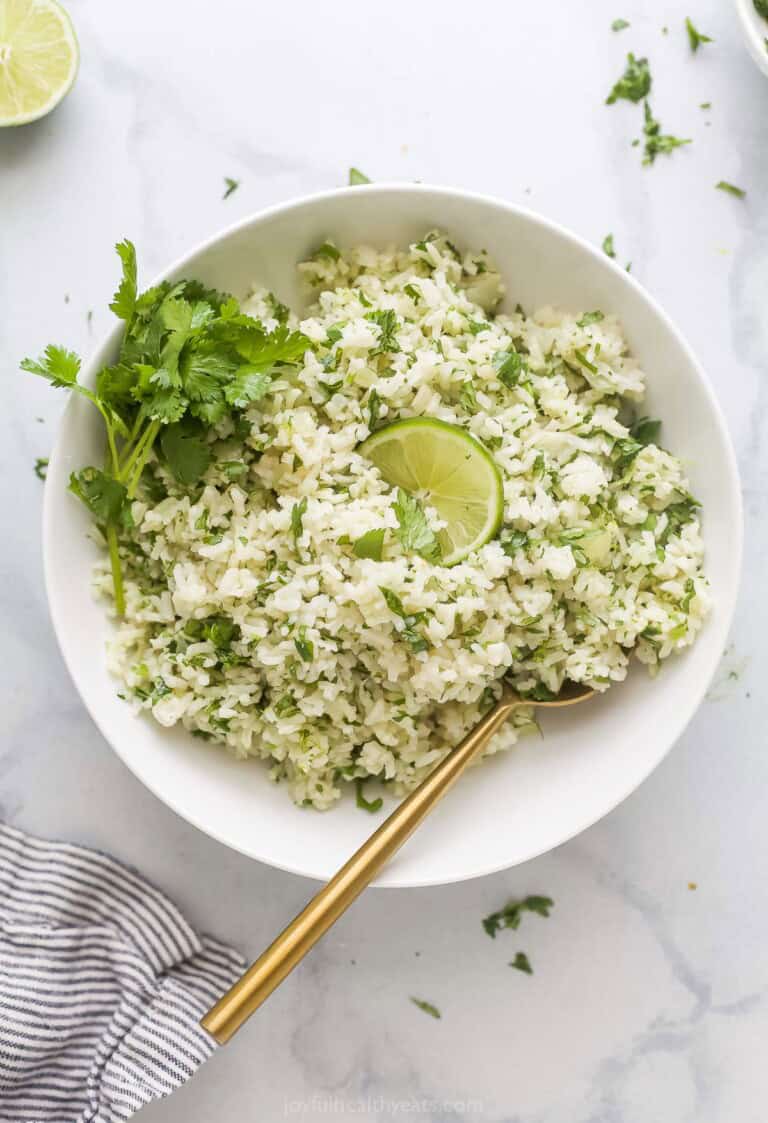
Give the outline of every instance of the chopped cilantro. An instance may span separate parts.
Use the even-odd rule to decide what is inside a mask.
[[[517,530],[512,530],[508,532],[503,532],[500,541],[502,549],[507,556],[512,556],[528,545],[528,536],[525,532]]]
[[[376,528],[364,534],[353,543],[353,551],[356,556],[360,558],[367,558],[379,562],[382,558],[383,545],[386,532],[386,528]]]
[[[644,106],[644,131],[645,143],[643,164],[648,165],[653,163],[658,154],[669,154],[676,148],[691,143],[690,139],[684,139],[669,135],[662,135],[660,122],[654,119],[649,103],[646,99]]]
[[[358,169],[354,167],[349,167],[349,176],[348,181],[350,186],[366,184],[370,183],[372,181],[367,176]]]
[[[604,320],[604,313],[598,310],[586,313],[577,321],[577,326],[583,328],[595,323],[600,322]]]
[[[418,303],[420,300],[422,295],[420,289],[415,285],[411,283],[407,283],[404,287],[404,291],[413,301]]]
[[[686,18],[685,25],[691,50],[694,53],[699,49],[700,45],[713,42],[712,38],[697,31],[690,18]]]
[[[634,55],[630,52],[627,57],[627,64],[624,74],[615,84],[606,100],[606,104],[613,104],[620,99],[625,99],[636,103],[642,100],[650,92],[652,81],[647,58],[636,59]]]
[[[404,626],[402,633],[403,637],[415,653],[425,650],[428,646],[427,642],[421,634],[416,631],[416,625],[422,622],[425,614],[421,612],[410,614],[406,611],[399,596],[392,590],[380,585],[380,590],[390,611],[402,619]]]
[[[306,626],[302,625],[299,629],[297,635],[294,639],[294,644],[297,652],[302,660],[306,662],[311,662],[314,657],[314,646],[312,641],[306,639]]]
[[[428,524],[420,501],[399,487],[393,507],[398,521],[397,535],[405,553],[417,553],[426,560],[435,563],[440,562],[441,550],[437,537]]]
[[[35,473],[39,479],[44,481],[47,476],[47,471],[49,462],[49,458],[45,457],[43,458],[39,457],[35,459],[34,468]]]
[[[709,110],[711,107],[711,102],[703,102],[702,104],[701,102],[699,107],[703,110]]]
[[[645,417],[641,417],[630,427],[630,435],[635,441],[644,446],[652,444],[657,444],[661,429],[661,421]]]
[[[493,939],[501,929],[507,928],[515,930],[519,928],[524,911],[532,912],[545,918],[550,915],[550,911],[555,902],[550,898],[538,895],[531,895],[519,901],[511,901],[501,909],[484,918],[482,924],[485,931]]]
[[[602,243],[602,249],[605,254],[611,258],[615,258],[616,256],[614,245],[614,237],[612,233],[605,236]]]
[[[523,952],[517,952],[514,960],[509,963],[510,966],[524,973],[531,975],[534,973],[527,955]]]
[[[436,1019],[441,1019],[441,1013],[435,1005],[427,1001],[411,996],[410,999],[412,1003],[425,1013]]]
[[[291,510],[290,520],[291,530],[295,542],[303,535],[303,517],[307,509],[307,505],[308,501],[306,495],[299,501],[294,503]]]
[[[493,364],[500,382],[509,388],[514,388],[518,383],[521,375],[526,366],[522,356],[512,348],[506,351],[499,351],[494,355]]]
[[[479,407],[474,383],[470,378],[463,382],[459,392],[459,403],[466,412],[470,413],[475,413]]]
[[[373,353],[375,355],[386,353],[397,353],[400,349],[396,334],[398,323],[397,314],[391,309],[380,309],[366,314],[366,320],[371,321],[379,327],[380,334],[377,346]]]
[[[379,419],[381,400],[375,387],[370,390],[368,401],[368,428],[373,431]]]
[[[716,185],[716,189],[718,189],[728,193],[740,199],[745,198],[747,191],[726,181],[721,180]]]
[[[629,27],[630,23],[625,19],[621,18],[616,18],[611,24],[611,31],[617,32],[625,29]]]
[[[318,247],[311,256],[311,260],[322,260],[337,261],[340,257],[340,252],[337,247],[330,242],[325,242]]]
[[[240,181],[230,177],[224,177],[225,191],[222,197],[225,200],[231,196],[237,189],[240,185]]]
[[[382,796],[372,800],[368,800],[364,794],[365,778],[357,778],[355,782],[356,790],[356,806],[371,813],[379,812],[383,804]]]
[[[658,540],[660,546],[664,547],[672,536],[678,534],[682,528],[694,518],[700,505],[693,497],[687,496],[682,500],[667,507],[664,512],[667,519],[666,527],[660,535]]]
[[[581,349],[574,349],[573,353],[579,364],[592,373],[598,373],[598,367],[588,359],[588,358]]]

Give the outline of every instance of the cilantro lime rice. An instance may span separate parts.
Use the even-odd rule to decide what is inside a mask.
[[[619,322],[606,310],[494,312],[504,286],[486,253],[461,253],[443,236],[433,235],[403,251],[325,246],[299,269],[316,294],[307,318],[287,320],[311,341],[295,368],[275,370],[269,391],[235,420],[228,415],[207,433],[213,456],[199,486],[183,486],[154,452],[120,543],[126,607],[108,656],[123,693],[165,727],[178,724],[242,757],[262,757],[297,802],[327,809],[351,780],[376,776],[399,791],[410,788],[478,721],[507,674],[520,691],[547,698],[568,679],[603,690],[625,678],[632,653],[654,672],[662,660],[692,643],[707,614],[709,601],[698,515],[681,463],[662,447],[658,423],[640,417],[645,375],[628,351]],[[456,565],[443,565],[438,544],[445,525],[430,504],[390,486],[358,448],[372,431],[410,416],[435,419],[461,427],[491,452],[504,484],[501,531]],[[272,331],[289,315],[270,293],[256,290],[242,307]],[[490,752],[508,748],[535,727],[530,709],[520,710],[494,740]],[[98,591],[112,599],[114,588],[106,562],[97,575]]]

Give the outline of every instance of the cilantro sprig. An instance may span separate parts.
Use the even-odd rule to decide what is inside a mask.
[[[259,321],[243,313],[234,297],[210,289],[196,280],[166,281],[144,292],[138,292],[136,252],[132,243],[126,239],[115,246],[123,268],[120,282],[109,308],[125,323],[117,361],[97,373],[94,390],[78,382],[81,364],[78,354],[51,343],[39,359],[23,359],[21,368],[85,398],[99,411],[105,428],[106,454],[103,466],[90,466],[71,474],[69,489],[83,502],[104,534],[110,556],[116,611],[124,616],[125,601],[119,545],[120,535],[131,527],[131,504],[141,486],[145,466],[152,456],[160,459],[181,486],[196,485],[212,461],[211,430],[229,416],[235,418],[269,391],[273,375],[282,367],[298,362],[310,344],[306,337],[281,325],[269,333]]]

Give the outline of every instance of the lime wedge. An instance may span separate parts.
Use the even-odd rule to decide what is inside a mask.
[[[76,77],[79,59],[78,45],[70,19],[62,7],[54,0],[0,0],[0,127],[25,124],[43,117],[58,104],[70,89]]]
[[[503,490],[501,474],[492,456],[484,446],[461,427],[433,418],[412,418],[391,423],[368,437],[359,447],[359,452],[373,462],[389,485],[400,487],[434,507],[447,525],[439,534],[443,565],[453,565],[498,534],[503,515]]]

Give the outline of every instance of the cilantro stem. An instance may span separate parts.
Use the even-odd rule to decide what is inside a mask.
[[[125,600],[122,571],[118,548],[118,540],[116,528],[111,525],[106,527],[106,534],[112,575],[115,600],[115,607],[118,615],[122,617],[125,615]]]
[[[147,460],[151,452],[152,447],[161,427],[162,422],[154,419],[148,426],[137,446],[140,450],[139,456],[133,453],[131,470],[132,474],[128,486],[128,499],[132,499]]]

